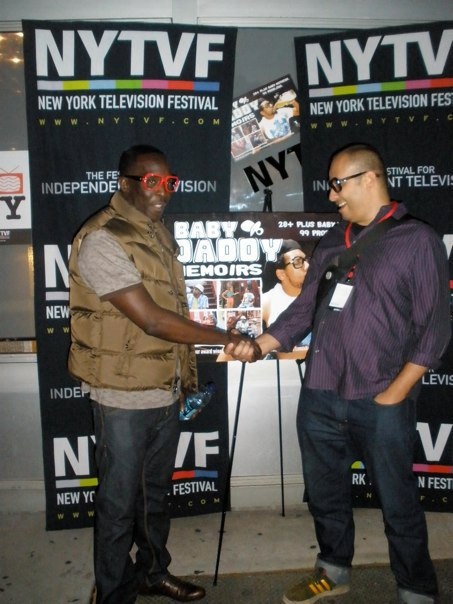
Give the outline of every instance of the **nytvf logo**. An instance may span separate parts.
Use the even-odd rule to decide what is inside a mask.
[[[95,437],[91,435],[71,438],[67,437],[58,437],[53,439],[54,461],[55,476],[57,480],[95,476],[95,469],[92,465],[94,458]],[[205,432],[197,432],[183,431],[180,435],[174,469],[183,468],[188,458],[195,460],[195,468],[206,469],[219,454],[219,431]],[[425,422],[417,422],[417,428],[426,461],[432,463],[442,462],[443,455],[451,449],[449,442],[453,437],[453,423],[441,423],[437,434],[433,434],[429,424]]]
[[[44,261],[45,287],[46,291],[54,290],[57,288],[61,289],[63,287],[67,289],[69,288],[69,258],[71,251],[71,244],[58,246],[60,245],[50,244],[52,245],[44,245]]]
[[[95,435],[72,437],[57,437],[53,439],[54,468],[56,481],[71,478],[81,478],[94,476],[96,471],[93,465],[95,441]],[[184,467],[187,459],[194,459],[195,467],[201,469],[207,468],[215,457],[219,456],[219,431],[205,432],[197,432],[183,431],[180,435],[175,464],[176,469]]]
[[[51,72],[63,78],[73,78],[80,70],[82,65],[89,64],[89,77],[102,77],[108,75],[107,60],[109,54],[117,56],[118,51],[122,53],[122,64],[130,76],[141,77],[150,72],[154,76],[158,74],[165,77],[178,78],[184,73],[185,77],[202,78],[209,77],[211,64],[224,62],[223,46],[225,42],[225,34],[215,33],[173,32],[171,39],[168,31],[118,29],[110,27],[97,35],[87,28],[76,30],[63,30],[57,34],[49,29],[35,29],[36,69],[37,77],[47,78]],[[118,74],[118,60],[110,62],[112,71]]]
[[[71,250],[71,245],[62,246],[54,245],[44,245],[44,267],[45,291],[44,295],[46,303],[46,320],[62,320],[66,323],[69,319],[69,308],[68,304],[69,294],[69,258]],[[55,331],[54,327],[50,326],[47,330],[48,335],[53,335]],[[69,330],[69,326],[63,326],[63,332],[67,333]]]
[[[358,38],[351,37],[321,42],[304,44],[307,79],[309,86],[318,86],[322,83],[339,84],[346,81],[345,73],[349,74],[348,81],[366,82],[375,79],[386,80],[401,79],[420,79],[420,77],[437,77],[445,75],[448,65],[451,65],[451,51],[453,39],[453,29],[443,29],[439,40],[438,35],[435,42],[433,32],[427,31],[403,31],[381,35],[365,35]]]

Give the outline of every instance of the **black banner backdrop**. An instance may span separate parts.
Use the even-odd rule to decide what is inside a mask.
[[[138,143],[150,143],[164,150],[182,183],[173,198],[168,212],[227,211],[229,203],[231,114],[236,30],[232,28],[181,26],[134,23],[25,21],[23,25],[32,208],[32,222],[35,274],[35,308],[48,530],[92,525],[94,489],[97,483],[93,462],[93,440],[90,408],[79,387],[68,375],[66,365],[69,336],[68,293],[68,258],[73,235],[86,218],[106,203],[116,188],[118,159],[123,149]],[[217,477],[220,482],[228,453],[226,400],[218,396],[217,402],[201,422],[219,447]],[[211,443],[203,441],[195,424],[189,429],[183,425],[178,457],[184,465],[194,449],[193,464],[199,459],[212,460],[207,451]],[[175,514],[207,512],[218,508],[218,502],[197,503],[187,487],[173,493],[172,508]],[[214,484],[213,468],[198,468],[212,474],[200,477],[212,491],[222,491],[221,484]],[[215,379],[222,385],[226,377],[226,367],[215,367]],[[217,434],[220,425],[225,434]]]
[[[453,180],[453,22],[370,30],[350,31],[295,40],[301,110],[301,155],[303,160],[304,201],[305,211],[328,211],[331,207],[327,195],[327,164],[331,153],[346,144],[361,141],[373,144],[382,152],[388,167],[387,175],[393,198],[404,201],[412,214],[428,222],[443,236],[449,255],[453,274],[453,206],[452,202]],[[453,511],[453,410],[451,405],[453,381],[453,344],[451,342],[442,366],[424,377],[418,412],[418,429],[420,440],[417,446],[414,470],[417,474],[423,502],[427,510]],[[358,506],[376,506],[376,497],[367,479],[364,466],[359,460],[353,469],[355,501]]]

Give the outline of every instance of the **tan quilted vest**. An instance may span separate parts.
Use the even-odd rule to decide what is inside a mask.
[[[81,280],[77,261],[79,248],[84,236],[93,230],[105,228],[115,236],[141,274],[144,285],[158,305],[188,317],[188,312],[182,266],[177,259],[177,245],[168,230],[160,223],[154,223],[116,193],[108,206],[96,214],[85,223],[74,239],[69,265],[71,328],[71,343],[68,365],[70,373],[78,379],[98,388],[108,388],[131,391],[157,388],[170,390],[173,386],[178,365],[183,389],[191,391],[197,388],[196,362],[193,346],[176,344],[148,335],[120,312],[109,301],[103,301]]]

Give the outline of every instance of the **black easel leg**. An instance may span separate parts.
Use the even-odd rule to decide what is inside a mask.
[[[226,515],[230,487],[232,468],[233,464],[239,417],[243,386],[246,363],[242,363],[241,371],[238,394],[234,425],[232,439],[232,446],[229,461],[223,500],[222,509],[221,526],[220,526],[217,556],[213,585],[217,585],[217,581],[223,538]]]
[[[303,361],[298,359],[296,362],[298,366],[299,375],[301,383],[302,385],[303,381],[302,366]]]
[[[285,508],[284,485],[283,455],[282,419],[281,398],[280,364],[278,357],[276,358],[277,374],[277,381],[278,403],[278,415],[279,437],[280,463],[281,489],[281,514],[284,518],[285,514]]]

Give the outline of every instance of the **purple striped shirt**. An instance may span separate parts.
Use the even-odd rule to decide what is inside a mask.
[[[384,390],[407,362],[431,368],[437,367],[450,339],[449,278],[448,260],[444,244],[432,228],[421,221],[410,218],[386,232],[362,252],[352,281],[353,291],[342,310],[319,309],[313,322],[319,280],[332,259],[346,249],[345,230],[347,223],[343,221],[334,226],[319,243],[312,258],[302,293],[266,332],[278,340],[283,350],[290,351],[306,332],[314,328],[308,356],[304,384],[309,388],[335,391],[341,398],[354,399],[376,395]],[[374,221],[357,233],[357,238],[363,236],[388,210],[390,206],[383,206]],[[392,216],[398,220],[408,212],[401,202]]]

